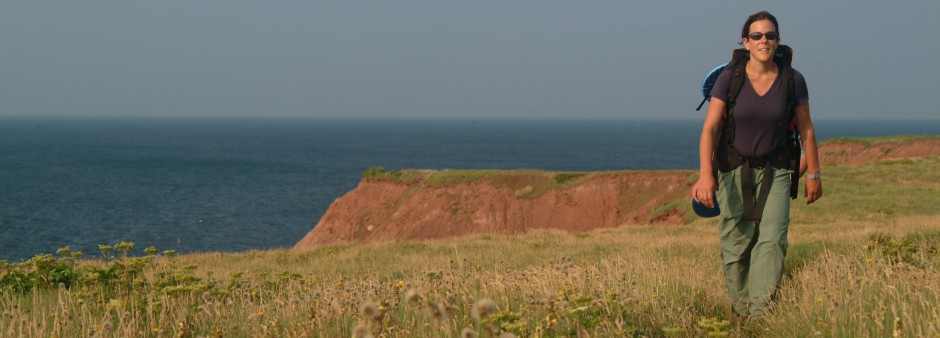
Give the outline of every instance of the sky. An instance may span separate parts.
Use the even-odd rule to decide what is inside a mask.
[[[240,0],[62,1],[3,1],[0,5],[0,116],[292,117],[426,118],[702,118],[694,109],[701,100],[700,84],[706,72],[730,58],[747,15],[765,9],[777,16],[782,42],[794,48],[794,67],[807,78],[813,118],[854,119],[940,119],[940,20],[940,0],[890,1],[713,1],[429,0],[244,1]]]

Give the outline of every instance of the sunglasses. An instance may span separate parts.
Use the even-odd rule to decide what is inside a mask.
[[[776,32],[769,32],[765,33],[759,32],[753,32],[748,35],[749,40],[758,41],[762,39],[762,37],[766,36],[768,40],[776,40],[779,36],[780,35]]]

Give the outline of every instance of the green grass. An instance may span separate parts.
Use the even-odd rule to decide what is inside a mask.
[[[823,180],[824,198],[808,207],[803,197],[804,187],[800,187],[800,197],[791,204],[791,216],[800,218],[808,223],[821,224],[839,221],[845,219],[873,219],[889,223],[899,217],[918,215],[940,215],[940,175],[940,157],[928,157],[915,159],[885,160],[869,165],[857,166],[836,166],[825,168]]]
[[[387,171],[380,167],[374,167],[366,170],[363,175],[363,179],[367,180],[414,184],[420,187],[446,187],[482,181],[490,182],[496,185],[510,187],[516,191],[516,197],[529,199],[536,198],[553,189],[563,190],[582,183],[596,176],[598,172],[556,172],[537,170],[461,170],[449,169],[436,171],[432,170],[418,170],[410,169]]]
[[[896,144],[894,145],[907,144],[915,141],[924,140],[936,140],[940,139],[940,136],[936,135],[897,135],[895,136],[860,137],[837,137],[829,138],[821,142],[820,144],[837,143],[860,143],[868,147],[881,144]]]

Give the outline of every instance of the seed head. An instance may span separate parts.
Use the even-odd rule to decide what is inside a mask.
[[[381,319],[382,315],[382,311],[378,305],[372,302],[367,301],[360,304],[360,313],[364,319],[371,320],[377,320]]]
[[[462,338],[477,338],[478,334],[472,329],[468,327],[466,327],[461,331],[460,336]]]
[[[422,296],[421,292],[418,289],[414,288],[409,288],[405,293],[405,300],[407,303],[411,303],[413,304],[418,302],[421,300]]]
[[[360,322],[353,328],[352,335],[353,338],[370,338],[375,337],[371,333],[368,325],[363,322]]]
[[[494,313],[498,310],[496,303],[492,300],[488,298],[482,298],[476,302],[471,310],[472,317],[476,320],[482,320],[486,318]]]
[[[427,305],[428,312],[435,321],[442,321],[447,314],[447,310],[442,304],[434,302],[428,302]]]

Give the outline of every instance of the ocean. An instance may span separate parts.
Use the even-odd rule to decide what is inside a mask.
[[[644,169],[697,169],[697,144],[701,128],[700,119],[649,120],[491,119],[271,119],[253,118],[48,118],[4,117],[0,119],[0,259],[15,262],[68,245],[90,256],[99,255],[98,244],[134,242],[137,255],[147,246],[183,253],[217,251],[226,252],[290,247],[312,228],[334,200],[356,187],[364,170],[377,165],[389,170],[407,168],[438,169],[538,169],[560,171],[586,171]],[[815,123],[820,139],[838,136],[869,136],[907,134],[940,134],[940,120],[918,121],[871,121],[819,120]]]

